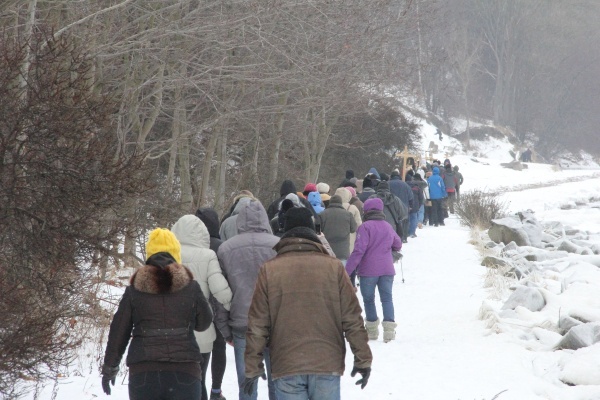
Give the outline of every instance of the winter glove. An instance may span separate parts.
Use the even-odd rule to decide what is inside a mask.
[[[361,373],[362,379],[359,379],[356,383],[356,385],[361,385],[361,389],[364,389],[368,382],[369,376],[370,378],[371,368],[369,367],[363,368],[359,368],[355,366],[354,367],[351,373],[351,377],[354,377],[357,373]]]
[[[397,251],[392,251],[392,254],[394,263],[398,261],[403,258],[403,256],[401,252]]]
[[[259,376],[254,376],[256,377],[250,378],[246,377],[240,386],[245,394],[249,396],[251,396],[254,390],[255,384],[257,383]],[[268,379],[267,378],[265,373],[263,371],[263,373],[260,377],[264,380]]]
[[[103,364],[102,373],[102,387],[105,394],[111,395],[110,382],[113,386],[115,385],[116,377],[119,371],[119,367],[111,367]]]

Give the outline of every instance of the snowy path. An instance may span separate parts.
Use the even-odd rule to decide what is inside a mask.
[[[491,400],[496,395],[506,390],[497,399],[537,399],[528,385],[531,381],[518,378],[531,375],[531,365],[521,365],[522,356],[514,357],[515,352],[523,353],[523,349],[519,346],[502,343],[496,334],[487,336],[483,322],[477,318],[478,311],[486,295],[483,283],[485,268],[479,265],[480,256],[469,242],[469,230],[460,226],[457,219],[448,219],[445,227],[425,227],[416,233],[420,236],[405,245],[403,264],[405,283],[401,281],[401,272],[398,266],[394,288],[396,320],[399,324],[396,341],[385,344],[381,341],[370,342],[374,355],[373,373],[369,384],[363,393],[353,387],[349,377],[345,376],[342,381],[342,399],[363,399],[367,397],[379,399],[432,399]],[[352,359],[349,355],[346,365],[351,365]]]

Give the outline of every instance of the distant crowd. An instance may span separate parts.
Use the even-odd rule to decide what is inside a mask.
[[[199,208],[195,214],[184,215],[169,229],[157,228],[150,233],[146,246],[146,263],[133,274],[111,324],[102,371],[102,386],[105,393],[110,395],[123,356],[128,346],[129,399],[225,399],[221,386],[227,362],[226,345],[233,345],[240,400],[257,399],[257,379],[268,379],[269,399],[339,399],[347,340],[355,357],[351,376],[360,375],[357,384],[364,388],[370,377],[372,356],[368,342],[379,338],[379,325],[383,327],[383,342],[395,340],[396,326],[392,293],[396,264],[402,257],[402,244],[417,237],[417,230],[426,226],[441,227],[459,198],[463,176],[450,160],[434,161],[418,167],[412,166],[402,177],[399,169],[387,174],[371,168],[362,179],[357,179],[351,169],[335,190],[325,182],[307,183],[300,192],[291,180],[283,180],[278,197],[265,208],[247,189],[238,193],[227,213],[221,219],[213,208]],[[382,321],[378,316],[375,304],[376,289],[382,306]],[[212,380],[210,390],[205,382],[209,366]],[[357,297],[359,289],[363,300],[364,316]]]

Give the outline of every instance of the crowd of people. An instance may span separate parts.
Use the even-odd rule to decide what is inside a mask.
[[[436,160],[418,168],[412,167],[403,175],[396,169],[388,175],[373,168],[360,180],[351,169],[336,188],[324,182],[306,184],[301,192],[290,179],[283,181],[278,198],[266,207],[246,189],[236,195],[230,208],[220,220],[214,208],[199,208],[196,213],[182,216],[170,229],[157,228],[150,233],[146,246],[146,263],[133,274],[111,323],[102,371],[102,388],[109,395],[128,344],[129,399],[162,399],[225,400],[221,387],[227,363],[226,345],[233,345],[240,400],[257,399],[257,379],[268,380],[268,399],[339,399],[347,341],[355,357],[350,376],[361,375],[356,384],[364,388],[370,377],[372,356],[368,340],[378,340],[382,325],[384,342],[395,340],[396,326],[392,293],[396,262],[400,257],[403,244],[417,237],[417,231],[427,225],[439,227],[454,209],[464,177],[447,159],[443,164]],[[377,313],[375,298],[376,289],[383,309],[382,321]],[[364,318],[357,295],[359,287],[364,307]],[[206,378],[210,366],[212,383],[208,388]]]

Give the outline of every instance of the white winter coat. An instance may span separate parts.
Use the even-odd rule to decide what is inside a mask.
[[[195,280],[199,283],[204,296],[208,299],[211,294],[228,310],[231,308],[232,292],[222,272],[216,253],[209,249],[210,239],[209,233],[203,222],[194,215],[183,215],[174,225],[171,230],[180,242],[182,263],[191,270]],[[214,323],[204,332],[195,332],[196,339],[200,348],[201,353],[211,352],[216,335]]]

